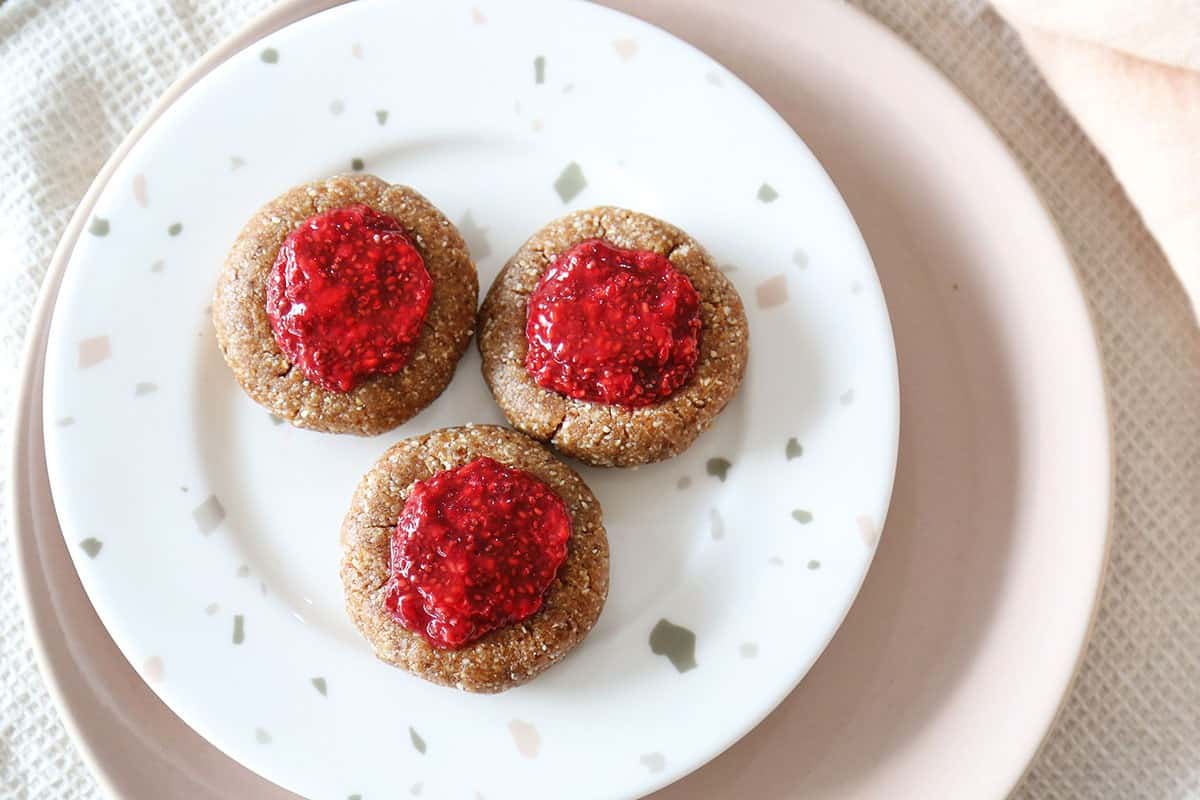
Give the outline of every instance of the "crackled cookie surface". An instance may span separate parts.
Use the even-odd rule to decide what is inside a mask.
[[[567,214],[534,234],[506,264],[490,288],[480,313],[478,341],[485,379],[502,411],[516,428],[590,464],[610,466],[632,466],[665,459],[686,450],[713,421],[740,387],[748,355],[748,326],[740,296],[697,241],[674,226],[643,214],[611,206]]]
[[[401,424],[432,402],[449,382],[473,332],[478,288],[475,268],[462,237],[445,216],[414,190],[367,175],[346,175],[293,188],[266,204],[244,227],[228,255],[214,296],[213,319],[222,353],[246,394],[275,414],[300,427],[339,433],[376,434]]]
[[[608,592],[608,546],[599,504],[582,479],[541,445],[516,431],[496,426],[472,425],[439,430],[394,444],[361,480],[342,526],[342,578],[349,615],[381,659],[430,681],[474,692],[497,692],[524,683],[561,659],[587,635],[601,613]]]

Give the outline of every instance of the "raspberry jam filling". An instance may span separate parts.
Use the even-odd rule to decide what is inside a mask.
[[[548,485],[529,473],[483,456],[465,465],[438,473],[414,485],[391,538],[390,578],[386,588],[386,606],[399,623],[441,649],[457,649],[499,628],[525,619],[537,611],[566,556],[571,524],[564,502]]]
[[[598,238],[580,242],[556,258],[542,276],[528,302],[526,370],[540,386],[573,398],[631,408],[652,405],[666,399],[691,379],[699,356],[700,298],[689,279],[661,255],[649,251],[616,249]]]
[[[348,392],[369,375],[396,373],[410,360],[431,300],[433,285],[422,258],[396,219],[363,205],[353,205],[310,217],[285,238],[267,281],[266,311],[277,343],[287,359],[311,381],[332,392]]]

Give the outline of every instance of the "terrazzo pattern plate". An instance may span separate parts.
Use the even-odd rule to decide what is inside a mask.
[[[763,101],[716,62],[653,27],[585,3],[422,4],[362,1],[310,17],[271,36],[217,68],[169,109],[126,158],[101,197],[67,268],[48,343],[44,405],[47,459],[57,512],[79,575],[101,619],[130,663],[177,714],[229,755],[272,781],[307,797],[564,797],[625,797],[651,792],[711,759],[760,721],[803,677],[845,616],[875,551],[892,486],[899,424],[896,362],[887,312],[867,250],[838,193],[806,147]],[[338,528],[356,481],[390,442],[439,426],[502,420],[481,378],[473,348],[443,398],[399,430],[371,439],[329,436],[282,425],[241,394],[216,347],[207,309],[223,254],[253,209],[291,185],[359,168],[416,187],[461,226],[487,286],[507,255],[544,222],[573,209],[616,203],[678,223],[710,249],[746,300],[753,341],[742,393],[687,454],[637,471],[580,469],[604,506],[612,553],[611,598],[595,630],[569,658],[529,685],[498,696],[473,696],[432,686],[377,662],[344,615],[338,571]]]

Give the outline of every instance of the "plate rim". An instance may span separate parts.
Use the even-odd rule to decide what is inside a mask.
[[[1073,664],[1062,686],[1058,701],[1039,732],[1037,743],[1004,790],[1003,796],[1008,797],[1017,789],[1043,752],[1072,694],[1083,667],[1098,620],[1101,599],[1110,566],[1115,526],[1116,451],[1113,441],[1112,395],[1104,373],[1104,353],[1095,312],[1089,302],[1084,284],[1060,224],[1025,168],[991,119],[969,95],[961,88],[926,54],[880,20],[855,4],[848,2],[841,7],[861,23],[871,27],[905,48],[928,69],[933,78],[965,104],[998,143],[1003,156],[1026,187],[1049,225],[1065,259],[1065,263],[1085,316],[1095,359],[1088,359],[1102,398],[1105,434],[1099,445],[1104,451],[1104,522],[1100,537],[1102,546],[1088,613]]]
[[[1115,519],[1114,506],[1116,494],[1116,453],[1113,434],[1112,394],[1104,373],[1104,353],[1095,312],[1090,304],[1081,276],[1059,222],[1027,172],[996,126],[973,99],[941,70],[935,62],[881,21],[857,6],[846,3],[845,8],[867,25],[873,26],[905,47],[928,68],[934,76],[973,112],[1000,145],[1003,156],[1025,184],[1051,229],[1064,255],[1066,264],[1085,316],[1095,359],[1089,359],[1103,404],[1105,434],[1099,446],[1104,449],[1104,523],[1101,535],[1102,547],[1088,614],[1073,664],[1062,687],[1059,699],[1051,713],[1047,716],[1036,745],[1004,791],[1005,798],[1017,789],[1045,749],[1053,731],[1071,697],[1083,667],[1098,620],[1101,600],[1111,561]]]

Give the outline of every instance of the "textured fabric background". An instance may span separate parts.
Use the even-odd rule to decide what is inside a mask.
[[[4,444],[0,480],[7,481],[11,410],[16,388],[13,379],[35,296],[53,250],[73,210],[104,161],[153,102],[188,65],[270,3],[266,0],[120,0],[116,3],[73,0],[0,0],[0,432]],[[91,800],[101,798],[97,787],[67,737],[41,681],[26,639],[14,584],[8,509],[0,507],[0,694],[0,799],[9,800]],[[0,506],[7,505],[7,486],[2,487]]]
[[[1113,552],[1095,634],[1073,694],[1049,741],[1016,795],[1021,798],[1200,798],[1200,335],[1178,282],[1099,155],[1038,76],[1015,35],[982,0],[855,0],[937,64],[974,101],[1025,165],[1063,232],[1080,273],[1098,327],[1116,429],[1117,493]],[[150,104],[187,65],[270,3],[266,0],[171,0],[86,3],[73,0],[0,0],[0,397],[0,432],[7,446],[15,371],[35,295],[58,236],[101,163]],[[0,797],[21,800],[97,798],[100,794],[72,747],[38,678],[14,593],[5,494],[0,494],[0,775]]]

